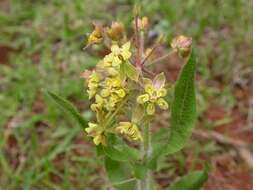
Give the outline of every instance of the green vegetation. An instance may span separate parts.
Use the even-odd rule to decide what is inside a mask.
[[[66,98],[76,105],[86,119],[90,119],[92,115],[88,108],[88,102],[83,83],[79,76],[82,71],[95,65],[97,61],[97,55],[83,50],[86,33],[92,31],[90,23],[95,20],[99,20],[109,24],[111,20],[119,20],[129,25],[132,20],[132,7],[135,1],[129,0],[56,0],[46,1],[1,0],[0,5],[0,127],[0,189],[14,190],[19,189],[60,189],[106,189],[107,180],[104,170],[100,168],[102,160],[96,157],[91,144],[88,140],[84,140],[83,131],[72,117],[59,110],[45,92],[48,90],[56,93]],[[201,126],[210,129],[215,128],[218,124],[207,119],[202,115],[208,108],[211,99],[213,103],[223,106],[228,113],[238,102],[233,92],[235,85],[245,85],[249,80],[252,73],[253,57],[252,47],[253,41],[252,36],[253,26],[252,22],[253,14],[253,6],[251,2],[246,0],[225,0],[221,1],[213,0],[208,1],[200,0],[142,0],[142,13],[150,18],[154,28],[152,34],[166,33],[165,46],[169,46],[172,37],[178,34],[184,34],[192,37],[198,52],[197,74],[198,78],[197,91],[198,114],[201,119]],[[167,159],[159,160],[158,171],[167,172],[170,177],[175,173],[184,176],[186,159],[183,154],[179,153],[172,158],[179,164],[177,168],[171,166]],[[208,153],[217,151],[218,148],[209,143],[203,148],[194,141],[187,146],[196,146],[194,161],[190,169],[195,170],[194,166],[200,162],[196,159],[200,148],[205,149]],[[4,60],[3,52],[8,52],[9,60]],[[231,118],[225,118],[216,122],[229,122]]]

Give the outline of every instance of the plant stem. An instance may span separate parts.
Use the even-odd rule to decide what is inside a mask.
[[[145,66],[146,65],[147,66],[158,63],[165,60],[165,59],[169,57],[174,53],[176,52],[172,51],[158,58],[153,61],[149,62],[146,62]]]
[[[143,133],[144,131],[143,140],[143,146],[141,147],[142,155],[143,155],[142,160],[143,164],[147,167],[148,161],[150,157],[151,153],[151,138],[150,125],[150,121],[148,120],[144,123],[143,128]],[[139,182],[138,186],[138,190],[150,190],[150,172],[147,168],[144,180]]]
[[[131,182],[136,180],[136,178],[131,178],[127,180],[126,180],[116,183],[113,184],[113,186],[117,186],[120,185]]]
[[[150,127],[150,123],[148,120],[146,124],[144,127],[144,150],[143,161],[147,168],[148,161],[150,157],[151,151],[151,141],[150,143],[151,139]],[[149,190],[150,188],[150,172],[148,168],[147,170],[146,177],[144,181],[144,188],[145,190]]]

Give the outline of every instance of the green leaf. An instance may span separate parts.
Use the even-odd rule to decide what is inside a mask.
[[[100,144],[96,146],[96,154],[98,157],[104,155],[103,145]]]
[[[81,115],[77,110],[70,102],[59,96],[53,93],[48,91],[49,92],[47,92],[50,97],[63,109],[67,112],[69,113],[76,119],[83,129],[87,127],[87,123],[88,123]]]
[[[128,77],[133,80],[136,81],[138,81],[139,76],[139,72],[137,71],[136,67],[134,67],[130,62],[127,62],[123,63],[125,73],[127,76]]]
[[[158,157],[163,155],[170,154],[174,153],[182,149],[187,142],[191,135],[193,127],[195,126],[196,116],[196,108],[195,85],[195,74],[196,66],[194,53],[192,52],[187,62],[184,66],[178,79],[175,86],[174,99],[172,103],[171,112],[171,132],[168,144],[158,143],[158,146],[153,147],[153,155],[148,164],[150,168],[155,169]]]
[[[123,164],[120,162],[113,160],[106,156],[105,159],[105,166],[107,174],[110,180],[115,188],[121,190],[127,190],[132,189],[134,188],[134,184],[133,181],[124,183],[121,183],[131,178],[129,168],[127,164]]]
[[[135,177],[141,180],[143,180],[146,176],[147,171],[147,167],[143,164],[138,162],[134,163],[131,164],[133,169],[134,175]]]
[[[192,52],[186,64],[183,68],[179,78],[176,83],[175,87],[174,98],[171,109],[171,133],[168,146],[167,146],[165,154],[171,154],[176,152],[182,149],[187,142],[191,135],[193,127],[195,126],[196,116],[196,108],[195,85],[195,75],[196,65],[194,53]]]
[[[104,151],[107,156],[111,158],[110,159],[122,162],[127,161],[132,161],[139,160],[141,157],[139,152],[135,149],[123,144],[124,145],[108,146],[104,146]]]
[[[170,187],[169,186],[168,190],[200,190],[208,179],[208,171],[209,169],[207,165],[206,165],[204,170],[202,171],[198,171],[192,172],[187,175],[183,177]]]

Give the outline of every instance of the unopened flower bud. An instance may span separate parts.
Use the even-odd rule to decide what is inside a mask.
[[[133,9],[133,16],[135,17],[139,15],[140,11],[140,6],[139,5],[135,5]]]
[[[142,25],[142,29],[145,30],[147,29],[149,25],[149,21],[147,17],[145,16],[143,17],[142,17],[141,21]]]
[[[111,39],[116,40],[120,39],[123,35],[124,31],[124,25],[120,22],[112,22],[111,26],[112,27],[107,30],[107,34]]]
[[[138,18],[137,21],[137,27],[141,30],[146,30],[148,28],[149,22],[147,17],[141,17],[143,18]]]
[[[171,45],[171,47],[175,50],[183,57],[187,57],[189,54],[191,50],[192,44],[192,38],[181,35],[176,37],[172,40]]]

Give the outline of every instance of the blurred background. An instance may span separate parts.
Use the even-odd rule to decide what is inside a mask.
[[[72,189],[97,190],[104,189],[107,182],[101,160],[96,157],[92,142],[86,137],[74,119],[60,110],[50,98],[45,94],[45,90],[50,90],[70,100],[81,111],[85,118],[89,119],[93,116],[89,109],[89,104],[83,82],[79,76],[81,72],[94,66],[102,54],[83,50],[86,34],[92,31],[92,22],[99,20],[109,25],[114,20],[121,21],[130,27],[132,20],[132,8],[134,4],[134,0],[0,0],[0,190],[41,190],[48,189],[57,190]],[[253,140],[253,0],[142,0],[142,14],[149,17],[151,25],[150,36],[165,34],[165,42],[159,51],[166,52],[171,40],[175,35],[184,34],[193,38],[198,58],[197,76],[198,124],[193,134],[191,141],[184,150],[173,156],[160,160],[158,170],[154,174],[157,184],[157,189],[164,189],[178,177],[183,175],[192,170],[200,169],[204,160],[208,161],[212,167],[209,180],[204,189],[209,190],[253,190],[253,158],[252,154]],[[165,70],[169,81],[174,81],[182,64],[177,60],[170,58],[157,66],[157,70]],[[153,127],[168,128],[169,113],[164,113],[159,115]]]

